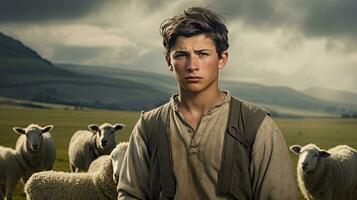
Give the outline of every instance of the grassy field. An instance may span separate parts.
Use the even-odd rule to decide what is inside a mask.
[[[52,132],[57,148],[57,155],[54,170],[69,171],[67,151],[70,138],[73,133],[79,129],[86,129],[87,125],[91,123],[95,123],[100,124],[105,122],[112,123],[120,122],[126,124],[126,128],[116,134],[117,141],[127,141],[131,131],[139,116],[139,112],[110,111],[102,110],[77,110],[60,108],[48,109],[34,109],[15,106],[0,105],[0,145],[14,148],[16,140],[18,136],[12,131],[12,127],[18,126],[25,127],[31,123],[37,123],[41,125],[53,124],[55,127]],[[278,125],[281,129],[286,139],[288,146],[295,144],[299,144],[303,145],[309,143],[315,143],[323,148],[329,148],[339,144],[346,144],[356,148],[357,146],[357,120],[339,119],[275,119]],[[22,191],[22,184],[18,184],[17,190],[13,199],[26,199]],[[295,170],[297,160],[297,156],[290,154],[293,164]]]

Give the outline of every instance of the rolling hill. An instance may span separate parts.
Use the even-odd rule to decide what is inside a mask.
[[[356,106],[345,104],[340,104],[330,101],[320,99],[306,95],[296,90],[285,87],[273,87],[250,83],[229,81],[221,81],[221,89],[229,90],[231,94],[245,100],[251,101],[263,106],[278,115],[291,116],[334,116],[339,115],[346,110],[357,110]],[[139,83],[142,83],[161,91],[165,92],[176,91],[176,83],[173,77],[163,75],[154,73],[143,72],[118,68],[113,68],[98,66],[86,66],[66,64],[58,64],[59,67],[76,73],[81,73],[90,75],[99,74],[104,77],[125,79],[129,81],[134,80]]]
[[[311,87],[304,90],[303,93],[307,95],[331,101],[339,102],[347,104],[356,105],[357,105],[357,93],[348,92],[344,91],[331,89],[327,88],[315,87]]]
[[[101,108],[132,110],[148,109],[169,98],[169,95],[143,84],[117,78],[105,78],[93,75],[75,73],[58,67],[41,57],[35,52],[20,42],[3,34],[0,34],[0,72],[1,76],[0,83],[0,96],[44,102],[59,103]]]
[[[0,71],[1,75],[0,84],[0,96],[35,101],[67,104],[110,109],[139,110],[146,110],[160,104],[168,99],[171,95],[177,91],[175,81],[172,77],[159,74],[131,70],[118,68],[112,68],[100,66],[85,66],[69,64],[54,64],[43,58],[21,42],[0,33]],[[317,116],[321,117],[337,116],[346,111],[357,111],[357,106],[352,104],[335,102],[330,100],[323,100],[286,87],[273,87],[243,82],[221,81],[221,89],[229,90],[231,94],[245,100],[251,101],[263,106],[276,115],[291,116]]]

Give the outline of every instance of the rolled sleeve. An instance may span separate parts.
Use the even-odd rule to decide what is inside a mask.
[[[292,164],[288,153],[288,149],[282,133],[272,119],[267,115],[258,131],[255,142],[253,146],[252,159],[250,174],[253,182],[253,191],[254,199],[265,200],[293,200],[298,199],[297,187],[292,168]]]
[[[145,134],[145,129],[143,115],[142,115],[133,130],[129,140],[129,145],[125,156],[123,162],[120,173],[118,187],[118,199],[122,200],[127,199],[148,199],[149,187],[149,156],[147,146],[144,141],[143,137]]]

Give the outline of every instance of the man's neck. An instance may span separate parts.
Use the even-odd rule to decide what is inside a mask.
[[[178,105],[179,110],[184,117],[187,123],[195,130],[197,130],[198,126],[203,115],[204,115],[208,114],[209,110],[215,106],[221,104],[219,103],[223,102],[226,95],[226,94],[217,88],[214,90],[205,90],[204,92],[198,93],[189,93],[180,91],[179,100],[179,107]]]
[[[206,91],[198,93],[194,93],[180,92],[179,99],[180,104],[179,105],[179,109],[188,113],[201,116],[207,114],[210,109],[219,104],[223,101],[226,95],[225,93],[221,91],[217,88],[216,90],[212,91]]]

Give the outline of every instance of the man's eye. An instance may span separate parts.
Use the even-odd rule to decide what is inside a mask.
[[[187,56],[184,54],[178,54],[174,55],[174,58],[181,58]]]
[[[199,55],[200,56],[208,56],[209,54],[204,52],[200,52]]]

